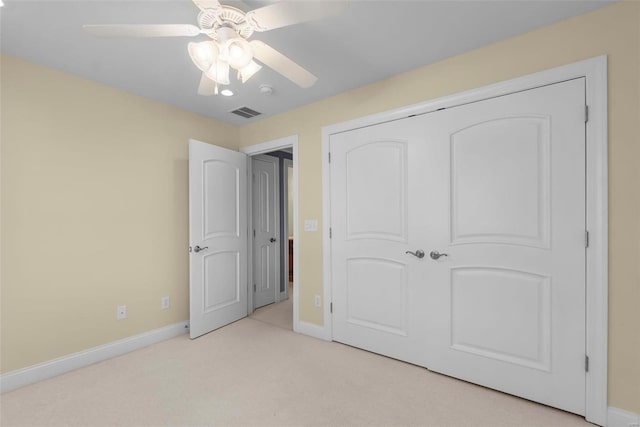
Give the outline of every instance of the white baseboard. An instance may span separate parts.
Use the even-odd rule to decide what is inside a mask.
[[[296,328],[295,332],[316,338],[327,341],[331,341],[331,337],[327,336],[327,334],[324,326],[314,324],[302,321],[299,321]]]
[[[188,332],[189,322],[184,321],[178,323],[119,340],[114,342],[95,347],[55,359],[25,368],[7,373],[0,376],[0,392],[6,392],[68,372],[83,367],[133,351],[165,340],[173,338]]]
[[[607,427],[640,427],[640,414],[638,414],[627,411],[613,407],[608,407],[607,423]]]

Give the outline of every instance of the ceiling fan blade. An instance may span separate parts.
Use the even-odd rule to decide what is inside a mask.
[[[94,35],[104,37],[165,37],[188,36],[192,37],[200,34],[200,30],[197,26],[186,24],[169,24],[165,25],[83,25],[84,30]]]
[[[198,94],[204,96],[210,96],[215,94],[216,83],[205,75],[203,72],[202,75],[198,90]]]
[[[290,2],[280,2],[250,11],[246,14],[247,20],[253,26],[256,31],[266,31],[303,22],[321,19],[327,17],[340,14],[346,10],[347,6],[346,2],[328,1],[294,1]]]
[[[234,7],[246,13],[252,9],[253,8],[244,2],[245,1],[239,0],[228,0],[227,5]]]
[[[202,10],[211,9],[216,10],[221,7],[221,5],[218,0],[193,0],[194,3],[198,8]]]
[[[276,71],[302,88],[308,88],[314,85],[317,81],[317,77],[284,55],[263,42],[258,40],[254,40],[250,42],[255,58],[267,66]]]

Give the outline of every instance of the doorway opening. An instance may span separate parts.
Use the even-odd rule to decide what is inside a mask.
[[[297,136],[293,136],[243,148],[241,151],[249,155],[248,170],[249,192],[248,196],[250,209],[249,222],[249,285],[248,314],[256,320],[289,330],[297,330],[298,316],[298,264],[297,260],[298,248],[297,230],[298,218],[297,175]]]
[[[290,181],[292,185],[293,160],[291,147],[278,150],[251,157],[252,206],[252,240],[251,249],[253,253],[252,259],[254,304],[252,318],[293,331],[293,305],[290,297],[293,293],[293,225],[289,219],[292,215],[293,199],[290,195]]]

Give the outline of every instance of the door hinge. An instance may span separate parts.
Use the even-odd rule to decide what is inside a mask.
[[[329,151],[328,156],[328,162],[331,163],[331,154]]]
[[[585,123],[587,123],[589,119],[589,109],[588,105],[585,105]]]
[[[253,230],[253,235],[254,239],[256,235],[256,232],[254,228]]]
[[[254,282],[253,287],[253,291],[256,292],[256,285]]]
[[[330,313],[333,313],[333,304],[331,301],[330,306]]]
[[[586,354],[585,357],[585,372],[589,372],[589,358]]]
[[[590,239],[589,231],[587,230],[585,230],[585,248],[587,248],[589,247]]]
[[[332,229],[330,226],[329,231],[329,238],[332,238]]]

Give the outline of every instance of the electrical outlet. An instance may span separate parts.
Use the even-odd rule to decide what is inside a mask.
[[[126,319],[127,315],[127,310],[126,305],[120,305],[122,306],[117,306],[117,320],[119,320]]]
[[[321,305],[321,296],[316,294],[314,300],[315,307],[320,307]]]
[[[170,306],[170,297],[168,296],[166,296],[161,298],[161,309],[168,309]]]

